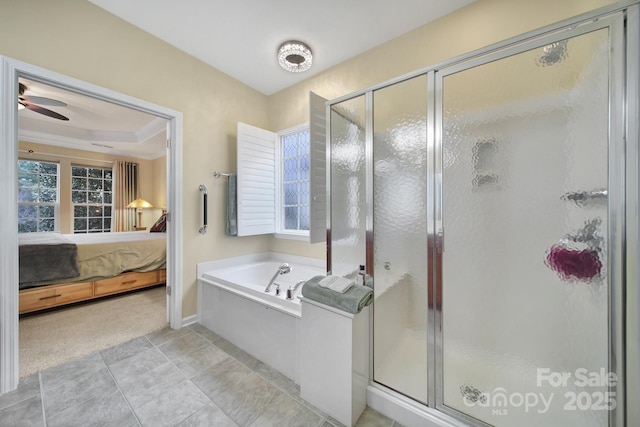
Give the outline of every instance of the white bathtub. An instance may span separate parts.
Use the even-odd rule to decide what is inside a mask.
[[[297,289],[292,300],[286,300],[287,289],[300,281],[309,279],[313,276],[327,274],[322,260],[279,254],[267,253],[233,258],[198,264],[197,270],[198,280],[198,322],[263,362],[284,374],[298,383],[300,368],[299,332],[301,312],[300,296],[301,286]],[[293,267],[290,273],[278,276],[274,282],[280,286],[280,296],[275,295],[275,284],[269,293],[264,292],[268,282],[284,261]]]
[[[288,274],[278,275],[268,294],[265,290],[267,284],[283,262],[276,260],[266,260],[227,267],[203,272],[200,278],[205,283],[222,288],[243,297],[293,316],[300,317],[301,309],[299,297],[301,290],[301,285],[296,289],[291,300],[287,299],[287,289],[294,287],[296,283],[308,280],[317,275],[325,274],[324,269],[302,264],[289,262],[292,269]],[[279,295],[275,294],[279,286]]]

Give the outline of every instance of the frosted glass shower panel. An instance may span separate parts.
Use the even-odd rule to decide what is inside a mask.
[[[607,230],[609,63],[607,28],[479,65],[442,77],[442,214],[444,231],[444,251],[442,262],[443,405],[495,426],[606,426],[610,411],[598,406],[571,403],[572,395],[592,399],[609,391],[606,387],[583,384],[579,375],[608,373],[608,315]],[[569,373],[566,382],[550,382],[549,377]],[[531,396],[528,406],[518,399]]]
[[[427,171],[427,75],[423,75],[374,91],[373,98],[374,140],[373,144],[374,254],[374,380],[384,385],[423,403],[427,404],[427,329],[428,287],[426,207],[427,203],[426,175]]]
[[[365,116],[366,107],[364,95],[331,106],[330,126],[331,226],[331,270],[334,275],[349,275],[357,272],[359,265],[364,265],[366,258],[366,219],[365,215],[366,177],[365,150]]]

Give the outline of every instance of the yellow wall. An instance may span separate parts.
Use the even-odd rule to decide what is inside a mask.
[[[275,239],[267,236],[232,238],[224,236],[224,199],[226,179],[214,180],[210,174],[215,170],[230,172],[236,170],[235,137],[237,120],[272,130],[284,129],[308,121],[307,99],[310,89],[329,100],[392,78],[612,2],[608,0],[479,0],[467,7],[371,50],[271,96],[267,97],[85,1],[79,0],[3,0],[0,16],[0,54],[8,56],[179,111],[184,114],[183,181],[183,291],[183,313],[184,317],[196,314],[196,263],[214,259],[270,250],[324,258],[325,245]],[[209,233],[199,236],[200,202],[198,187],[202,182],[209,187]]]
[[[453,13],[370,50],[360,55],[269,97],[270,124],[272,128],[282,129],[308,121],[307,95],[310,90],[328,99],[336,98],[383,82],[417,70],[443,62],[449,59],[574,16],[616,2],[612,0],[540,0],[536,1],[520,0],[476,0],[476,2]]]
[[[167,164],[166,166],[167,158],[165,157],[161,157],[152,161],[153,179],[154,179],[152,197],[153,202],[150,201],[153,205],[161,209],[166,209],[167,205],[166,183],[167,175]]]
[[[264,95],[199,61],[84,0],[3,0],[0,9],[0,54],[26,62],[182,112],[183,116],[183,243],[183,317],[196,314],[196,263],[214,259],[269,250],[268,238],[263,236],[238,239],[224,237],[222,201],[224,193],[221,180],[214,181],[211,174],[214,170],[235,171],[235,144],[236,124],[238,120],[264,127],[268,126],[267,99]],[[210,197],[209,233],[202,237],[198,232],[200,217],[199,183],[208,184]],[[23,31],[26,20],[30,29]]]
[[[541,0],[537,1],[519,0],[477,0],[473,4],[377,47],[293,86],[285,89],[269,97],[269,123],[272,130],[285,129],[308,121],[308,92],[312,91],[328,99],[338,98],[411,72],[440,63],[452,58],[536,29],[615,2],[611,0]],[[322,258],[325,252],[325,244],[312,245],[272,238],[270,247],[277,252],[294,253]]]

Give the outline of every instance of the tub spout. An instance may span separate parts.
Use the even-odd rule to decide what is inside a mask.
[[[289,264],[285,263],[282,263],[278,268],[276,272],[271,279],[265,289],[265,292],[269,292],[278,275],[281,275],[289,273],[292,269],[292,268]]]
[[[298,288],[299,287],[305,283],[306,281],[303,280],[298,282],[294,285],[289,287],[287,290],[287,294],[286,299],[289,300],[293,300],[293,296]]]

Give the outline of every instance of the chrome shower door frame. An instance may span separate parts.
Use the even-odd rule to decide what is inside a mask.
[[[624,35],[626,12],[622,11],[602,16],[584,16],[572,22],[565,22],[562,26],[552,27],[521,37],[521,41],[493,49],[487,49],[487,53],[440,68],[435,72],[434,136],[435,164],[433,177],[435,200],[433,216],[433,232],[429,237],[439,243],[434,248],[435,266],[441,270],[433,273],[435,286],[433,307],[435,311],[435,347],[436,409],[472,425],[487,426],[489,425],[447,406],[443,402],[444,379],[443,374],[444,341],[442,320],[443,312],[440,299],[443,291],[442,269],[442,245],[445,232],[442,219],[443,129],[443,79],[450,75],[512,56],[559,41],[602,29],[609,29],[610,50],[609,81],[609,131],[608,164],[609,168],[608,227],[608,250],[609,294],[608,299],[609,325],[609,372],[617,372],[620,381],[609,389],[615,394],[617,407],[609,413],[609,426],[624,427],[625,401],[624,319],[626,266],[625,254],[630,245],[637,247],[637,242],[631,242],[627,239],[625,225],[627,204],[638,206],[638,181],[627,182],[625,175],[627,164],[638,159],[625,156],[626,99],[637,98],[637,86],[635,94],[625,93],[625,42]],[[634,142],[630,141],[633,153],[637,155]]]
[[[621,332],[625,339],[624,352],[619,354],[626,356],[626,401],[633,403],[626,405],[625,415],[627,420],[640,420],[640,406],[636,405],[640,398],[640,274],[638,270],[638,264],[640,260],[640,150],[640,4],[635,4],[627,9],[626,34],[626,66],[625,115],[624,124],[625,128],[627,173],[626,182],[626,276],[626,288],[621,296],[625,305],[620,305],[620,311],[624,310],[624,328]]]
[[[372,95],[374,91],[422,75],[427,75],[427,192],[433,195],[427,198],[427,238],[429,250],[424,262],[432,261],[435,268],[429,272],[428,330],[427,343],[433,355],[428,362],[428,404],[420,411],[434,423],[462,421],[471,425],[487,426],[482,422],[445,406],[443,400],[443,389],[442,278],[441,273],[444,230],[442,226],[442,100],[443,78],[451,74],[489,62],[501,59],[561,40],[609,27],[611,44],[609,85],[609,146],[608,253],[609,291],[608,302],[609,324],[609,370],[618,372],[620,380],[611,390],[616,393],[617,407],[609,414],[609,426],[623,427],[626,420],[640,419],[640,409],[626,403],[629,398],[637,399],[640,395],[640,275],[637,264],[640,259],[640,133],[638,119],[640,115],[640,54],[640,8],[638,0],[624,0],[611,6],[569,19],[408,74],[327,102],[327,165],[331,165],[331,106],[364,95],[366,102],[366,203],[366,243],[367,273],[373,276],[373,172]],[[373,382],[373,363],[370,363],[371,387],[385,390],[392,399],[406,399],[418,412],[422,406],[399,393]],[[331,242],[331,215],[327,214],[327,270],[331,272],[332,251]],[[327,173],[327,208],[331,213],[331,176]],[[373,338],[369,357],[373,359]]]

